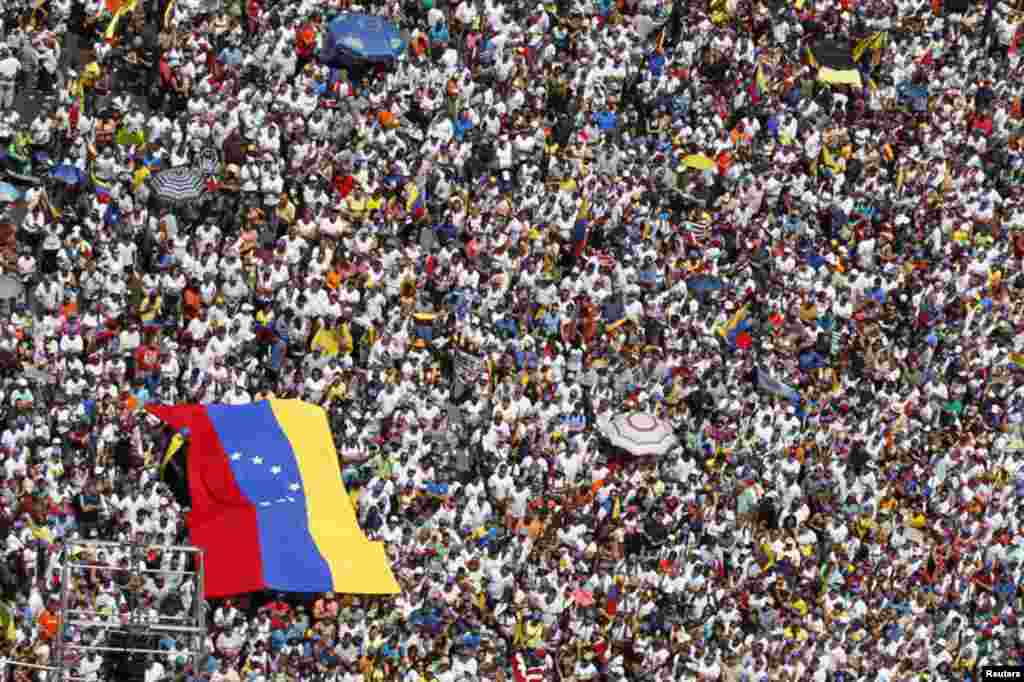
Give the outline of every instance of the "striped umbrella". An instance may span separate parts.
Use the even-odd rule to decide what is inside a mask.
[[[164,201],[177,204],[186,203],[197,200],[205,194],[207,188],[205,178],[199,170],[183,166],[160,171],[151,178],[151,188],[157,198]]]
[[[637,456],[660,456],[669,452],[678,442],[671,424],[651,414],[638,412],[617,415],[611,419],[599,420],[598,425],[600,432],[612,445]]]

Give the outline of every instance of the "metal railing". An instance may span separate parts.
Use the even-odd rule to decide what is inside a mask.
[[[170,570],[143,568],[145,553],[154,546],[95,540],[75,540],[65,543],[66,556],[78,559],[65,562],[62,571],[60,606],[61,624],[54,642],[51,666],[36,666],[53,672],[52,680],[82,680],[86,679],[68,676],[67,654],[71,652],[97,652],[109,656],[149,654],[159,655],[168,653],[145,636],[171,633],[186,635],[187,645],[175,653],[199,661],[205,656],[206,614],[204,606],[204,573],[201,550],[195,547],[172,545],[155,547],[164,552],[178,552],[192,556],[195,570]],[[195,576],[195,590],[191,607],[186,615],[169,617],[175,622],[169,623],[162,616],[158,622],[152,622],[134,607],[129,613],[127,623],[116,617],[93,610],[71,607],[74,596],[72,576],[86,570],[104,573],[126,573],[140,578],[158,575],[177,578]],[[79,643],[72,640],[70,626],[138,636],[126,640],[123,646]],[[76,552],[115,548],[122,551],[132,558],[128,566],[94,566],[81,562]]]
[[[48,671],[51,673],[50,677],[55,680],[71,682],[92,682],[90,678],[68,675],[63,669],[54,666],[35,664],[22,661],[10,660],[0,661],[0,679],[6,680],[6,666],[10,666],[30,669],[35,670]]]

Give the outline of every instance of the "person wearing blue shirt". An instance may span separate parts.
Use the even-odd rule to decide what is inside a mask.
[[[272,324],[272,330],[273,336],[271,358],[271,366],[275,371],[279,369],[283,363],[289,340],[290,335],[289,328],[289,322],[291,315],[290,311],[286,309],[282,313],[281,317],[274,320]]]
[[[470,120],[466,112],[462,111],[457,118],[454,125],[454,135],[457,140],[461,142],[464,139],[466,132],[473,128],[473,124]]]
[[[381,649],[381,655],[386,658],[396,661],[401,657],[401,648],[395,637],[391,641],[384,643]]]
[[[793,233],[799,230],[801,226],[801,221],[798,215],[791,213],[783,217],[783,228],[788,233]]]
[[[456,239],[458,232],[456,227],[449,220],[436,227],[435,231],[443,245],[450,241]]]
[[[652,258],[648,256],[645,260],[643,267],[639,273],[638,278],[641,285],[652,289],[658,285],[660,277],[659,271]]]
[[[140,378],[138,384],[132,392],[138,402],[143,405],[147,404],[151,399],[151,395],[147,386]]]
[[[664,69],[666,63],[666,59],[660,47],[656,52],[649,57],[648,62],[649,71],[656,77],[660,77]]]
[[[320,635],[313,635],[309,638],[302,641],[303,658],[312,658],[314,651],[313,646],[314,642],[320,641]]]
[[[290,631],[288,635],[282,630],[278,629],[272,631],[270,637],[270,645],[271,651],[275,656],[283,649],[286,644],[288,639],[293,636]]]
[[[612,324],[622,319],[625,315],[625,311],[624,306],[620,299],[616,298],[604,305],[602,309],[602,315],[606,324]]]
[[[340,659],[334,652],[333,648],[325,648],[321,653],[320,659],[322,663],[328,667],[332,667],[336,666],[340,663]]]
[[[449,42],[450,36],[449,31],[446,25],[443,21],[438,21],[430,30],[430,39],[432,44],[441,45],[445,45]]]
[[[560,328],[560,321],[557,312],[553,310],[549,310],[542,316],[541,325],[546,335],[551,336],[556,336]]]
[[[1010,602],[1013,598],[1016,591],[1016,586],[1013,582],[1010,577],[1005,574],[995,586],[994,590],[996,597],[1000,604],[1004,604]]]
[[[536,354],[531,351],[516,351],[515,356],[517,369],[521,370],[525,368],[533,369],[537,367],[538,359]]]
[[[884,305],[887,299],[887,295],[884,289],[881,285],[880,279],[876,279],[875,286],[868,291],[868,296],[880,305]]]
[[[616,113],[606,108],[605,110],[594,113],[592,119],[597,126],[603,131],[609,131],[614,129],[617,124],[617,118]]]
[[[515,319],[510,317],[505,317],[495,321],[495,327],[498,334],[504,338],[516,338],[518,334],[518,326]]]

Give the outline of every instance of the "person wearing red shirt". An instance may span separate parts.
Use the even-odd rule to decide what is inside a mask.
[[[269,613],[272,619],[281,620],[286,615],[291,615],[291,607],[284,600],[283,595],[277,594],[274,600],[260,608],[260,612],[264,612]]]
[[[159,381],[160,373],[160,352],[158,347],[152,343],[152,336],[145,342],[135,349],[134,354],[136,373],[136,377],[140,379],[144,382],[151,393],[156,389]]]
[[[39,637],[44,640],[49,641],[53,639],[58,631],[59,623],[59,618],[57,614],[58,603],[55,600],[51,600],[46,609],[41,612],[37,620],[39,627]]]
[[[306,23],[296,34],[296,51],[298,58],[297,68],[300,72],[305,70],[305,66],[310,63],[315,56],[319,28],[315,19]]]

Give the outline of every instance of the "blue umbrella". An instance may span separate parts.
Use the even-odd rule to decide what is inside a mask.
[[[709,276],[696,276],[687,280],[686,284],[688,289],[692,292],[696,293],[700,293],[720,290],[723,286],[722,280]]]
[[[86,179],[83,171],[74,165],[67,164],[63,164],[52,169],[50,173],[50,177],[68,186],[76,186],[82,184]]]
[[[0,202],[13,202],[18,201],[21,197],[21,192],[16,187],[9,183],[5,182],[0,182]]]
[[[325,42],[320,55],[321,61],[330,66],[343,67],[358,63],[388,63],[398,57],[406,47],[397,27],[384,19],[373,15],[354,13],[345,13],[332,20],[329,24]]]

